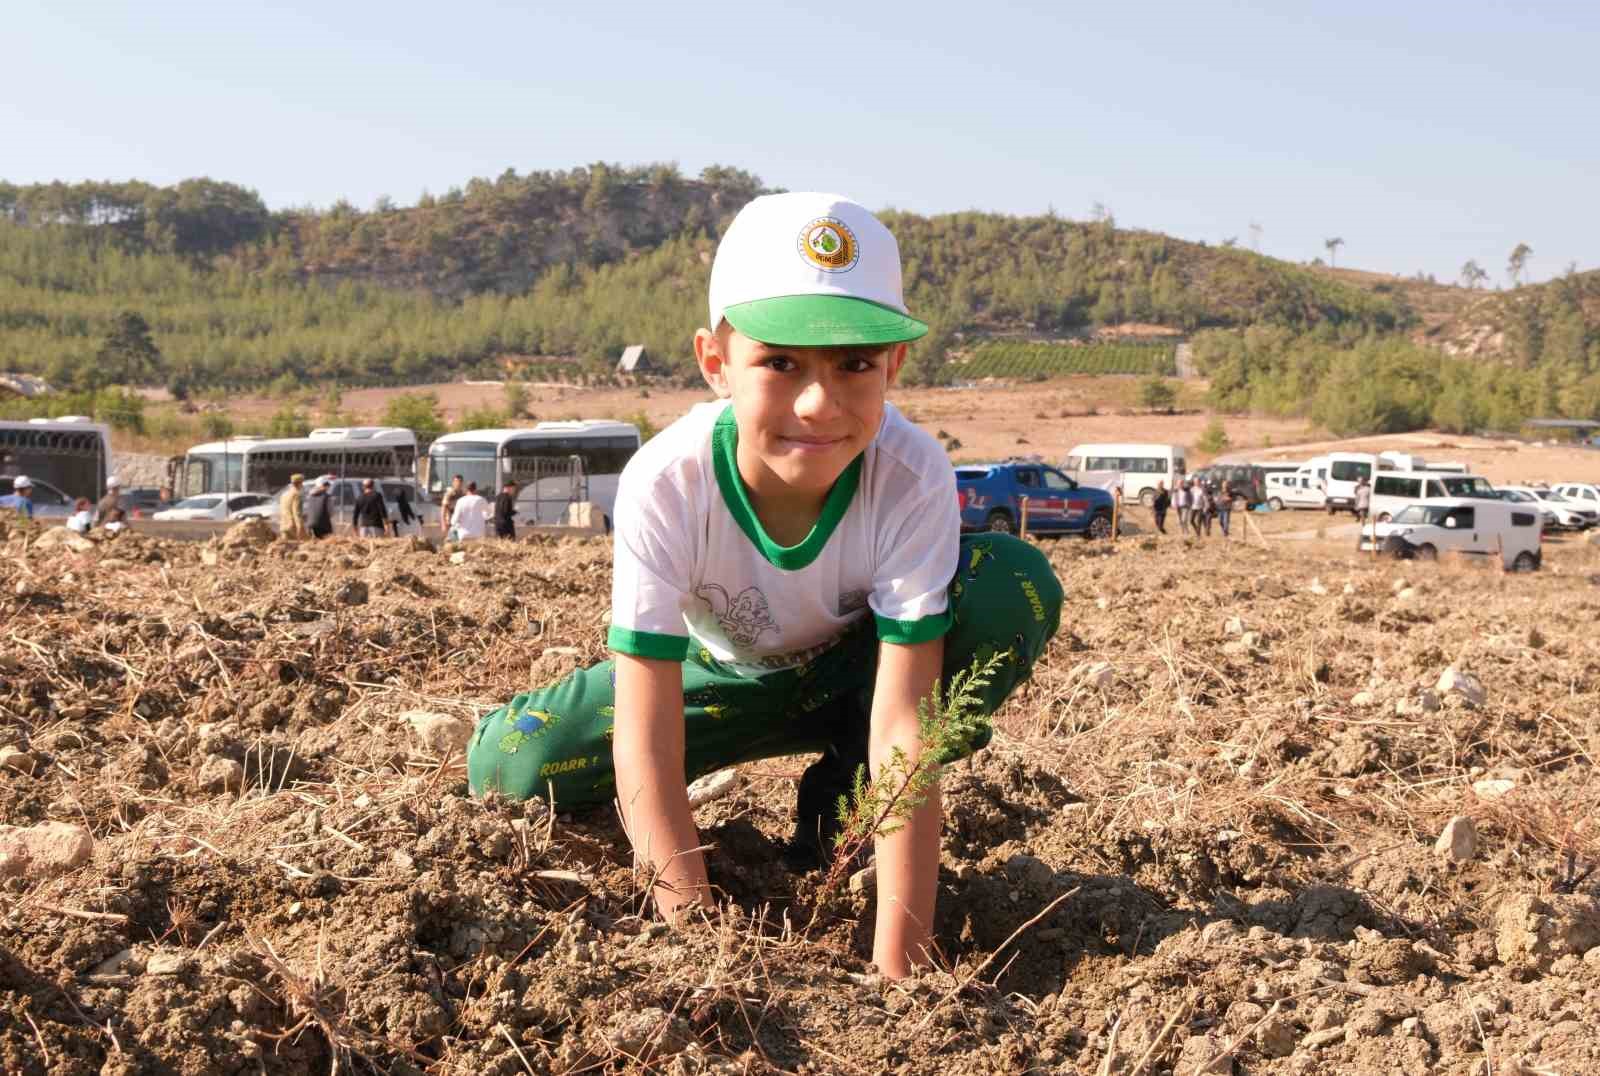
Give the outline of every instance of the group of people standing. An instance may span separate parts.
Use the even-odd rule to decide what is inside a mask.
[[[309,492],[304,490],[305,480],[303,474],[293,474],[279,501],[280,534],[291,539],[322,539],[334,534],[333,476],[322,476],[314,482]],[[351,533],[367,538],[399,536],[402,529],[421,522],[421,518],[411,503],[408,492],[403,485],[397,494],[395,516],[391,518],[386,502],[373,479],[364,479],[352,506]]]
[[[1214,522],[1224,538],[1231,534],[1231,520],[1236,494],[1230,482],[1225,480],[1218,486],[1195,477],[1179,481],[1172,491],[1167,490],[1164,481],[1157,483],[1153,508],[1156,529],[1162,534],[1166,534],[1166,519],[1170,509],[1176,508],[1180,535],[1211,536]]]

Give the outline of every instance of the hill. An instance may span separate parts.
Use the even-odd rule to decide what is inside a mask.
[[[275,380],[392,383],[490,367],[505,354],[564,354],[602,361],[632,341],[686,365],[688,336],[699,323],[708,262],[723,225],[763,183],[738,169],[710,168],[691,181],[667,166],[631,169],[597,165],[564,173],[505,174],[404,208],[269,212],[252,191],[211,180],[193,180],[165,189],[139,183],[0,187],[0,363],[75,385],[93,377],[91,359],[118,314],[135,310],[149,323],[161,355],[146,376],[191,387],[263,384]],[[945,351],[960,338],[991,335],[1062,337],[1132,319],[1182,329],[1269,323],[1303,329],[1325,322],[1387,332],[1415,321],[1402,301],[1272,259],[1096,222],[961,213],[927,217],[891,212],[885,215],[902,240],[910,301],[939,331],[920,351],[925,376],[934,376]]]
[[[252,190],[202,178],[165,188],[134,182],[0,186],[0,368],[42,374],[62,386],[91,390],[107,383],[164,384],[178,394],[268,386],[287,391],[314,385],[398,385],[468,376],[517,376],[532,356],[562,356],[565,376],[601,377],[623,345],[640,342],[679,373],[691,374],[687,342],[702,318],[708,266],[718,237],[737,208],[767,186],[741,169],[712,166],[691,180],[669,165],[626,168],[601,163],[564,172],[505,173],[398,208],[385,199],[371,209],[269,210]],[[1600,275],[1576,273],[1547,284],[1494,294],[1353,270],[1297,265],[1246,251],[1118,227],[1111,217],[1089,221],[966,212],[925,216],[889,210],[883,215],[902,243],[909,304],[934,330],[913,349],[909,378],[937,384],[966,371],[950,364],[990,341],[1028,346],[1018,372],[1031,378],[1105,365],[1062,347],[1134,322],[1190,336],[1215,407],[1314,417],[1339,433],[1378,432],[1429,422],[1451,430],[1514,426],[1530,414],[1596,415],[1600,405]],[[1500,360],[1465,366],[1450,356]]]

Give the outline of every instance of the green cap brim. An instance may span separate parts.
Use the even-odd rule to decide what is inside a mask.
[[[732,306],[724,309],[724,317],[741,334],[766,344],[797,347],[844,347],[893,344],[918,339],[929,332],[927,325],[896,310],[867,300],[846,296],[809,294],[769,298]]]

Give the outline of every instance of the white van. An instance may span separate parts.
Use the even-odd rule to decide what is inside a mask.
[[[1271,473],[1266,476],[1265,485],[1268,505],[1275,511],[1287,508],[1303,508],[1322,509],[1326,503],[1322,482],[1309,469],[1285,473]]]
[[[1375,539],[1379,550],[1398,558],[1434,559],[1441,553],[1488,557],[1498,554],[1506,570],[1533,571],[1542,564],[1541,515],[1534,506],[1503,501],[1460,498],[1412,504],[1401,509],[1390,522],[1375,524],[1376,539],[1370,531],[1363,534],[1359,547],[1371,551]]]
[[[1061,469],[1080,483],[1110,489],[1120,486],[1124,499],[1136,498],[1148,508],[1154,501],[1156,483],[1163,482],[1169,491],[1186,475],[1185,451],[1181,445],[1149,443],[1093,443],[1078,445],[1071,449]]]
[[[1369,512],[1379,523],[1388,521],[1407,505],[1448,498],[1475,498],[1498,499],[1498,492],[1481,476],[1467,474],[1424,471],[1379,471],[1373,479]]]

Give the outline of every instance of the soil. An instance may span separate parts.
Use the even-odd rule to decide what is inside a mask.
[[[1538,575],[1372,561],[1334,543],[1125,537],[1117,543],[1045,542],[1067,591],[1062,628],[1029,684],[1004,707],[994,745],[947,772],[935,970],[887,983],[868,965],[871,891],[821,892],[821,874],[789,874],[779,860],[803,758],[743,766],[735,791],[696,810],[723,910],[679,929],[651,919],[613,811],[553,815],[543,806],[469,798],[458,734],[497,701],[602,656],[611,549],[605,539],[546,539],[442,551],[412,541],[281,543],[247,525],[203,546],[127,533],[80,551],[14,531],[0,541],[0,823],[90,835],[23,860],[0,841],[0,1070],[9,1073],[425,1072],[436,1073],[1439,1073],[1600,1072],[1600,924],[1596,693],[1600,685],[1600,552],[1580,540],[1551,547]]]

